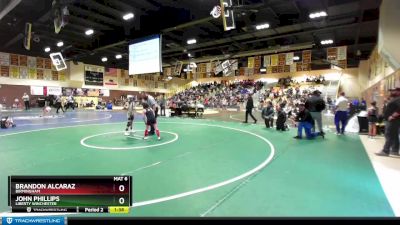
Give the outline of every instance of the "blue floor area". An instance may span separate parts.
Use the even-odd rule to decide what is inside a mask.
[[[64,126],[72,126],[88,124],[110,123],[119,122],[126,122],[126,111],[106,111],[84,110],[79,110],[69,111],[62,113],[57,114],[53,111],[47,115],[43,115],[42,111],[38,109],[34,109],[27,111],[5,112],[1,112],[1,116],[11,116],[17,126],[13,128],[4,129],[0,129],[0,133],[19,132],[24,131],[41,129],[57,127]],[[142,121],[142,117],[138,114],[134,120]]]

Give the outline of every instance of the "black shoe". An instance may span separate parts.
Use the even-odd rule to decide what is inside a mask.
[[[320,132],[321,135],[325,135],[325,132]]]
[[[242,123],[249,123],[247,121],[243,121]]]
[[[390,155],[396,156],[400,156],[399,152],[390,152]]]
[[[255,120],[254,123],[255,125],[257,122],[257,120]]]
[[[296,136],[292,138],[298,139],[302,139],[303,138],[299,136]]]
[[[324,139],[325,137],[325,133],[321,132],[319,135]]]
[[[381,151],[376,153],[375,154],[375,155],[380,156],[389,156],[389,154],[383,151]]]

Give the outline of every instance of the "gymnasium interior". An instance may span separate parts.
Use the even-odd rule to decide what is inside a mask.
[[[400,216],[400,187],[399,124],[400,105],[396,101],[400,95],[400,49],[398,42],[400,35],[400,0],[134,0],[0,0],[0,191],[0,217],[58,215],[89,217],[155,217],[228,218],[232,217],[255,218],[297,217],[338,218],[392,218]],[[122,176],[131,178],[130,203],[124,209],[108,203],[101,198],[61,196],[57,206],[69,206],[68,213],[32,213],[33,206],[16,213],[10,180],[15,176],[54,177]],[[111,207],[124,213],[83,213],[77,207]],[[319,98],[324,108],[312,111],[313,98]],[[304,122],[302,115],[310,115],[312,122]],[[338,111],[347,115],[342,123]],[[154,126],[156,134],[150,135],[148,129]]]

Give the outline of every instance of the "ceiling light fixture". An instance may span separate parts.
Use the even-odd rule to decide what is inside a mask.
[[[59,47],[61,47],[65,44],[61,41],[57,43],[58,48]]]
[[[187,44],[191,45],[192,44],[196,44],[197,42],[197,40],[195,39],[189,39],[188,41],[187,39]]]
[[[188,57],[192,57],[193,56],[189,53],[188,52]]]
[[[134,16],[134,14],[132,13],[128,13],[124,15],[123,18],[125,20],[129,20],[133,18]]]
[[[267,29],[271,26],[267,23],[263,24],[261,24],[256,26],[257,31],[258,30]]]
[[[47,47],[43,50],[46,52],[50,52],[51,50],[51,48],[49,47]]]
[[[266,72],[266,68],[262,68],[261,67],[260,72]]]
[[[298,56],[294,56],[293,59],[295,61],[297,61],[301,58]]]
[[[94,32],[94,30],[93,29],[89,29],[85,31],[85,34],[88,36],[92,35]]]
[[[108,60],[108,58],[106,57],[104,57],[100,60],[103,62],[107,62]]]
[[[321,43],[322,45],[326,45],[333,44],[334,43],[332,39],[328,39],[330,40],[322,40]]]
[[[114,57],[117,59],[121,59],[123,57],[121,56],[123,55],[119,54]]]
[[[324,11],[319,11],[321,12],[310,13],[309,16],[311,19],[316,19],[321,17],[325,17],[329,15]]]

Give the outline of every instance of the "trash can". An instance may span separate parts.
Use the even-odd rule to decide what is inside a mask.
[[[369,129],[368,118],[364,116],[357,116],[359,124],[359,133],[368,133]]]
[[[42,108],[45,107],[45,98],[38,98],[37,103],[38,103],[38,107]]]

